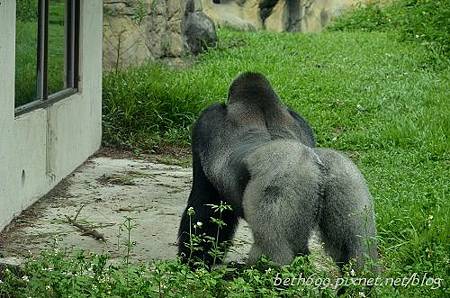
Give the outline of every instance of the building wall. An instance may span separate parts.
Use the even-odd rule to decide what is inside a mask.
[[[78,93],[62,100],[47,108],[35,110],[17,117],[14,116],[14,95],[15,27],[15,0],[0,1],[0,145],[0,231],[22,211],[44,195],[99,148],[101,143],[102,34],[102,0],[81,0],[80,45],[80,80]]]

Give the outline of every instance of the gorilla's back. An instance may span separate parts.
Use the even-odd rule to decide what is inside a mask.
[[[294,140],[302,145],[304,141],[308,147],[315,144],[311,129],[306,125],[308,129],[305,128],[305,122],[300,123],[297,119],[291,116],[291,112],[279,103],[271,107],[272,112],[268,113],[263,106],[238,101],[227,105],[215,104],[209,107],[204,111],[195,125],[194,131],[198,134],[193,136],[193,150],[199,154],[203,170],[209,180],[229,201],[233,202],[235,206],[240,208],[243,193],[249,179],[248,163],[244,160],[259,148],[275,140]],[[270,152],[265,152],[260,161],[271,160]]]

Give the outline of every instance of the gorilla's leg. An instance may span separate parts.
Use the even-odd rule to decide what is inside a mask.
[[[374,263],[377,259],[376,243],[375,241],[376,231],[372,199],[364,178],[352,161],[335,151],[327,149],[316,149],[317,153],[324,164],[323,201],[321,216],[319,220],[319,227],[327,250],[341,268],[353,258],[356,262],[356,268],[361,270],[364,265],[367,258],[373,259]]]
[[[252,249],[249,262],[253,261],[263,254],[272,259],[276,263],[282,265],[290,263],[296,255],[309,255],[308,242],[313,228],[317,225],[318,215],[320,171],[317,164],[317,157],[311,149],[297,141],[276,140],[259,148],[246,160],[251,177],[244,194],[243,204],[245,217],[251,228],[254,236],[255,245]]]
[[[286,239],[279,238],[277,239],[267,239],[263,235],[259,235],[253,231],[253,234],[256,242],[252,245],[247,262],[248,265],[254,265],[263,255],[270,258],[273,262],[279,265],[285,265],[290,264],[295,256],[295,253],[294,253]]]
[[[221,199],[215,188],[207,179],[200,164],[199,158],[194,153],[193,170],[193,186],[189,197],[187,206],[182,216],[178,234],[178,254],[184,262],[190,262],[191,264],[196,261],[202,261],[208,266],[213,264],[213,258],[210,254],[212,246],[210,242],[202,242],[200,246],[200,250],[190,248],[190,233],[195,234],[193,225],[202,222],[201,228],[197,227],[196,235],[198,235],[208,236],[215,238],[217,234],[217,226],[211,223],[211,217],[218,217],[207,204],[213,204],[218,205]],[[238,222],[238,218],[235,211],[223,211],[222,218],[226,225],[220,229],[219,238],[219,244],[232,239]],[[190,216],[188,210],[192,207],[194,214]],[[216,264],[220,263],[221,260],[216,259]]]

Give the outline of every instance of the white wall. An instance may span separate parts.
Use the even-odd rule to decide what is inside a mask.
[[[78,93],[62,100],[47,108],[35,110],[17,117],[14,116],[14,86],[15,36],[15,0],[0,1],[0,231],[4,228],[14,217],[44,195],[99,148],[101,143],[101,136],[102,36],[102,0],[81,0],[80,45],[80,80]]]

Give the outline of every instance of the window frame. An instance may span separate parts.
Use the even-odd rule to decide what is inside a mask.
[[[36,82],[37,94],[36,99],[15,109],[15,117],[37,109],[44,108],[52,105],[60,100],[75,94],[79,91],[79,57],[80,21],[80,0],[65,0],[65,20],[64,24],[65,30],[64,42],[65,54],[64,60],[65,78],[65,88],[49,95],[48,92],[48,46],[49,4],[50,0],[38,0],[38,19],[37,54],[37,63],[36,71],[37,77]]]

